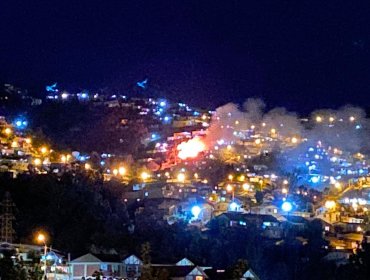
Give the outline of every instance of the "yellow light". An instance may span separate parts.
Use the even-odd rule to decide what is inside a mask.
[[[329,200],[325,202],[325,208],[330,209],[334,209],[336,205],[335,201],[331,200]]]
[[[146,180],[151,176],[146,172],[145,171],[141,173],[141,179],[145,181]]]
[[[262,123],[262,127],[265,127],[266,125],[266,123]]]
[[[41,165],[41,159],[37,158],[34,160],[34,163],[36,166]]]
[[[241,175],[239,178],[240,181],[244,181],[245,179],[245,175]]]
[[[338,182],[337,182],[334,184],[335,188],[340,189],[341,189],[341,184]]]
[[[298,140],[296,137],[292,137],[291,140],[292,143],[295,144],[299,141]]]
[[[196,172],[194,175],[195,180],[196,178],[197,180],[199,176]]]
[[[31,144],[32,141],[31,138],[26,138],[25,141],[27,144]]]
[[[11,147],[14,148],[18,147],[18,142],[14,141],[11,143]]]
[[[69,161],[71,157],[72,156],[68,154],[67,156],[66,154],[66,160]]]
[[[329,117],[329,121],[332,122],[334,122],[335,118],[334,120],[334,117]]]
[[[179,173],[177,177],[177,180],[180,182],[184,182],[185,180],[185,174],[183,173]]]
[[[289,191],[285,188],[283,188],[282,191],[283,194],[287,194],[288,192]]]
[[[228,184],[226,187],[227,192],[229,192],[233,191],[233,189],[232,185]]]
[[[276,133],[276,129],[273,128],[270,130],[271,134],[275,134]]]
[[[207,116],[206,115],[202,115],[202,120],[206,120],[207,118]]]
[[[206,180],[205,178],[203,181],[204,184],[207,184],[208,182],[207,178]]]
[[[61,158],[62,163],[66,163],[67,159],[68,158],[64,155],[62,155]]]
[[[5,128],[4,133],[8,135],[12,134],[12,130],[9,128]]]
[[[86,170],[90,170],[91,169],[91,165],[89,163],[85,163],[84,167],[85,167]]]
[[[244,183],[242,186],[243,190],[246,191],[250,189],[250,185],[248,183]]]
[[[355,117],[354,116],[350,116],[349,120],[352,122],[355,121]]]
[[[319,123],[321,123],[323,119],[322,118],[321,116],[317,116],[316,118],[316,122]]]
[[[261,143],[261,139],[256,139],[255,142],[255,144],[259,145]]]
[[[113,169],[113,175],[116,176],[118,175],[118,169]]]
[[[121,176],[122,176],[126,174],[126,168],[124,167],[119,167],[118,171]]]
[[[39,233],[36,238],[37,238],[37,241],[41,243],[45,243],[46,239],[46,238],[45,234],[41,233]]]
[[[253,126],[252,124],[251,129],[254,130],[255,128],[254,124]]]
[[[170,176],[169,172],[165,172],[165,175],[168,179]]]
[[[232,146],[231,145],[227,145],[227,150],[231,150],[232,148]]]
[[[47,148],[45,147],[41,147],[40,152],[41,150],[42,155],[43,154],[47,153]]]
[[[230,181],[233,180],[233,175],[231,174],[227,176],[229,177],[228,178]]]
[[[356,229],[357,232],[361,232],[362,230],[362,229],[359,225]]]
[[[289,183],[288,180],[284,179],[286,180],[283,180],[283,184],[286,185]]]
[[[237,119],[235,122],[235,125],[238,125],[239,123],[239,121]]]

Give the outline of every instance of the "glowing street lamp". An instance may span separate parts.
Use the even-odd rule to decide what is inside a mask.
[[[25,141],[27,144],[31,144],[32,141],[31,138],[26,138]]]
[[[118,175],[118,169],[113,169],[113,175],[116,176]]]
[[[233,175],[231,173],[229,176],[228,174],[228,178],[231,182],[233,179]]]
[[[244,191],[248,191],[250,189],[250,185],[248,183],[244,183],[242,186],[242,187]]]
[[[184,183],[185,179],[185,174],[183,173],[179,173],[177,177],[177,180],[180,182]]]
[[[335,201],[331,200],[329,200],[325,202],[325,208],[329,209],[330,210],[334,209],[336,205]]]
[[[66,163],[67,161],[67,157],[64,155],[62,155],[61,158],[62,163]]]
[[[194,217],[194,219],[198,220],[196,219],[198,219],[200,214],[202,210],[199,206],[196,205],[192,207],[191,212]]]
[[[91,169],[91,165],[89,163],[85,163],[84,167],[86,171],[87,170],[90,170]]]
[[[298,140],[296,137],[292,137],[291,139],[291,143],[294,144],[295,144],[299,141]]]
[[[316,121],[317,123],[321,123],[323,120],[324,119],[320,116],[316,116]]]
[[[124,167],[119,167],[118,172],[121,176],[124,176],[126,173],[126,168]]]
[[[41,163],[41,159],[37,158],[34,160],[34,164],[37,166],[41,165],[42,161]]]
[[[5,128],[4,133],[7,135],[11,135],[12,133],[12,132],[11,128]]]
[[[282,210],[288,213],[293,209],[293,206],[291,202],[287,201],[285,201],[284,203],[283,201],[282,207],[281,205]]]
[[[232,201],[234,201],[234,195],[235,197],[234,188],[232,185],[228,184],[226,187],[227,192],[231,192],[232,194]]]
[[[36,241],[37,239],[38,243],[40,243],[44,245],[44,268],[43,279],[46,279],[47,268],[47,264],[46,260],[47,252],[46,235],[43,233],[38,233],[36,237]],[[40,258],[40,265],[42,261],[42,258]]]
[[[145,172],[142,172],[140,176],[143,181],[147,180],[150,176],[147,172],[143,171]]]
[[[238,211],[238,210],[240,206],[240,205],[235,202],[231,202],[233,203],[230,203],[229,207],[230,211]]]
[[[41,151],[42,154],[46,154],[47,152],[47,148],[45,147],[41,147],[40,151]]]

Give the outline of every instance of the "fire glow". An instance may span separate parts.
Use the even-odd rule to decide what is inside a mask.
[[[201,152],[205,151],[206,147],[204,143],[201,139],[197,138],[194,138],[190,140],[189,141],[180,143],[177,147],[178,152],[179,150],[178,156],[179,158],[184,160],[190,158],[196,158]]]

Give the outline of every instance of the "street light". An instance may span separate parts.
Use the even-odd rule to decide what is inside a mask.
[[[180,182],[184,183],[185,181],[185,174],[183,173],[179,173],[177,177],[177,180]]]
[[[328,210],[334,209],[336,205],[335,201],[331,200],[329,200],[325,202],[325,208],[330,209]]]
[[[250,185],[248,183],[244,183],[242,186],[242,187],[244,191],[248,191],[250,189]]]
[[[140,174],[142,175],[140,175],[142,180],[144,181],[148,179],[150,175],[146,172],[145,171]]]
[[[12,134],[12,132],[11,128],[5,128],[4,132],[7,136],[8,135]]]
[[[41,151],[42,154],[46,154],[47,152],[47,148],[45,147],[41,147],[40,151]]]
[[[191,212],[193,215],[195,219],[196,220],[197,220],[202,210],[199,206],[196,205],[192,207]]]
[[[119,167],[118,172],[118,173],[122,176],[126,174],[126,168],[124,167]]]
[[[38,233],[37,237],[37,241],[44,244],[44,268],[43,279],[46,279],[47,262],[46,261],[47,250],[46,239],[46,235],[42,233]],[[40,258],[40,265],[42,261],[42,258]]]
[[[234,201],[234,197],[235,193],[234,195],[234,189],[232,185],[228,184],[226,187],[227,192],[231,192],[232,194],[232,201]]]
[[[41,165],[42,161],[41,163],[41,159],[37,158],[34,160],[34,164],[37,166]]]
[[[291,202],[287,201],[285,201],[282,205],[281,207],[283,211],[287,212],[288,214],[292,209],[293,207]]]

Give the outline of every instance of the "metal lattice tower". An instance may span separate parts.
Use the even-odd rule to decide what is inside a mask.
[[[13,243],[13,240],[15,235],[15,231],[13,228],[13,222],[15,219],[13,212],[15,205],[12,200],[9,192],[6,192],[3,200],[0,204],[1,208],[0,217],[1,222],[0,227],[0,241],[3,242]]]

